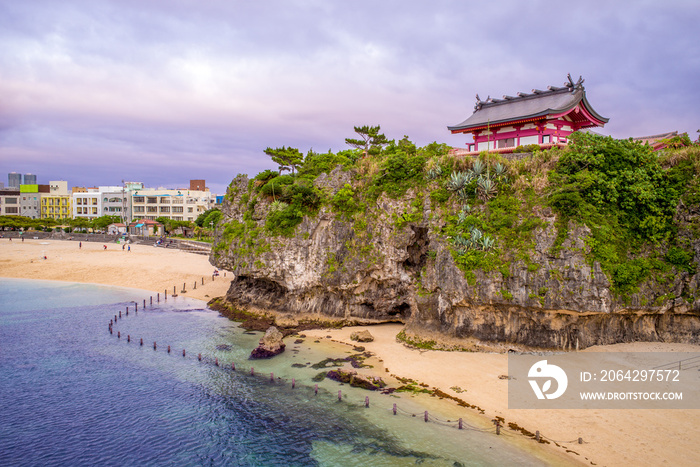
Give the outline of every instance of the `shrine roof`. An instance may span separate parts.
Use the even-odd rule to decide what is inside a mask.
[[[596,126],[606,123],[609,119],[601,116],[595,112],[587,100],[582,77],[575,84],[569,75],[569,82],[562,87],[548,86],[547,90],[532,89],[532,93],[524,93],[520,92],[515,96],[504,95],[502,99],[488,97],[484,102],[477,96],[474,113],[464,121],[454,126],[448,126],[448,130],[456,132],[483,127],[488,125],[497,126],[507,123],[566,113],[581,103],[591,116],[600,122],[592,122],[592,126]]]

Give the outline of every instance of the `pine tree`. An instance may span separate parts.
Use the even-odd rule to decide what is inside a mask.
[[[296,169],[302,164],[304,156],[297,148],[288,147],[290,148],[284,147],[272,149],[268,147],[264,152],[271,157],[272,161],[279,165],[279,171],[280,175],[283,170],[290,170],[294,174]]]
[[[374,126],[366,126],[359,127],[355,126],[354,130],[362,139],[345,138],[346,145],[347,144],[363,151],[364,155],[371,154],[378,154],[385,145],[389,144],[389,142],[384,134],[379,133],[380,129],[380,125]]]

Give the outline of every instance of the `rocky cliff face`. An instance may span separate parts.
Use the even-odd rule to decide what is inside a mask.
[[[662,281],[646,280],[635,293],[619,296],[612,292],[610,280],[597,263],[587,260],[588,228],[570,223],[566,240],[559,249],[552,248],[557,235],[552,212],[545,208],[536,213],[542,222],[533,234],[533,247],[528,251],[529,259],[513,259],[505,270],[475,270],[467,274],[459,268],[444,232],[445,213],[432,207],[430,198],[411,189],[398,201],[382,195],[360,217],[350,218],[324,205],[315,217],[305,217],[292,237],[268,237],[262,228],[272,201],[259,197],[251,210],[251,182],[241,175],[233,181],[223,208],[225,223],[246,224],[245,232],[219,238],[211,259],[216,266],[233,271],[236,275],[226,298],[233,307],[255,312],[270,312],[286,320],[312,319],[348,323],[403,322],[408,332],[418,336],[443,336],[455,339],[470,338],[548,348],[584,348],[592,345],[637,341],[658,341],[700,343],[700,275],[676,270]],[[687,208],[679,210],[681,233],[692,240],[695,264],[700,264],[699,213]],[[352,179],[352,174],[336,169],[329,175],[322,175],[313,182],[331,196]]]

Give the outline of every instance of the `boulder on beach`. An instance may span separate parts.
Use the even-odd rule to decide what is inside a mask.
[[[369,390],[377,390],[385,387],[386,383],[380,378],[360,375],[354,370],[348,370],[339,369],[335,370],[331,370],[326,373],[326,377],[339,382],[346,383],[353,387],[357,387]]]
[[[257,359],[270,358],[283,352],[285,348],[285,345],[283,341],[283,335],[276,327],[272,326],[267,329],[267,330],[264,336],[259,342],[259,346],[251,352],[250,359]]]
[[[368,330],[364,330],[362,331],[356,331],[352,332],[351,337],[350,335],[351,340],[359,342],[371,342],[375,339],[373,337]]]

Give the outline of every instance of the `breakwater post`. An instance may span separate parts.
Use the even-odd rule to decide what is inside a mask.
[[[393,414],[393,415],[397,415],[397,405],[395,402],[393,405],[393,410],[392,408]]]
[[[155,341],[154,341],[153,345],[153,349],[156,350],[157,350],[157,345]]]
[[[271,372],[270,375],[270,382],[274,382],[274,373]]]
[[[293,390],[295,387],[295,380],[296,379],[292,378],[292,384],[291,382],[292,388]]]
[[[428,411],[425,411],[424,414],[424,420],[427,424],[429,417]]]
[[[186,357],[186,353],[185,349],[183,349],[182,354],[183,358]]]
[[[458,429],[462,430],[463,428],[463,422],[462,418],[459,418],[458,423]]]
[[[170,354],[171,350],[170,345],[168,345],[167,348],[167,353]]]
[[[232,371],[236,371],[235,362],[232,362],[231,366],[232,370]]]
[[[342,401],[342,391],[340,390],[338,390],[338,400],[339,402]]]
[[[141,338],[140,341],[140,346],[143,346],[143,338]]]
[[[314,394],[317,395],[318,393],[318,384],[315,384],[314,389]]]
[[[251,376],[254,376],[254,369],[255,368],[251,367],[251,373],[250,371]]]
[[[365,407],[368,408],[369,408],[369,396],[366,396],[365,399]]]

